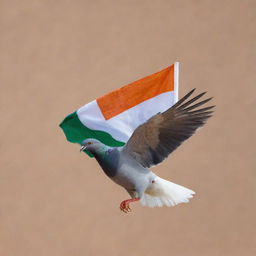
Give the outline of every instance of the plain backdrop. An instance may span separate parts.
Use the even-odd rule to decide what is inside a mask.
[[[139,256],[168,255],[183,256],[252,256],[256,255],[256,205],[255,144],[256,68],[256,0],[192,0],[124,1],[12,0],[0,0],[0,108],[1,112],[0,141],[0,256],[80,256],[84,255]],[[180,60],[180,97],[193,88],[199,92],[208,91],[208,96],[213,96],[216,112],[207,125],[186,142],[161,165],[153,169],[162,177],[195,190],[197,194],[190,203],[171,208],[145,208],[134,202],[132,214],[123,214],[118,208],[121,201],[128,198],[127,192],[107,178],[94,160],[79,152],[79,146],[68,143],[58,125],[64,117],[86,103],[114,89],[164,68]]]

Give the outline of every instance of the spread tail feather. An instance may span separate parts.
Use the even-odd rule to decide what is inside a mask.
[[[189,189],[177,184],[168,181],[159,177],[156,177],[154,181],[146,190],[140,201],[143,206],[155,207],[170,206],[168,207],[174,206],[180,203],[185,203],[189,202],[189,198],[192,198],[195,193],[195,192]]]

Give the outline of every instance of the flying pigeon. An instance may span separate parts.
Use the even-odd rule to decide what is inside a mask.
[[[180,203],[188,202],[195,192],[189,189],[161,178],[148,169],[160,163],[184,141],[190,137],[197,129],[205,124],[206,120],[210,117],[213,111],[209,111],[215,106],[210,106],[198,109],[213,98],[209,98],[196,103],[196,101],[203,96],[205,92],[198,95],[191,99],[189,99],[195,89],[193,89],[175,104],[164,112],[155,115],[149,119],[143,124],[136,128],[126,144],[122,147],[110,147],[95,139],[88,139],[84,140],[79,151],[89,151],[96,159],[106,175],[116,183],[123,186],[132,198],[120,202],[120,210],[126,213],[131,211],[130,202],[140,201],[143,206],[155,207],[168,206],[174,206]]]

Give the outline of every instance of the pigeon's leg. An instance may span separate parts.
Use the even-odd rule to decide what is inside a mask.
[[[126,213],[130,212],[131,210],[130,206],[128,205],[132,202],[134,202],[140,200],[140,198],[131,198],[133,199],[128,199],[121,202],[120,206],[120,210],[121,210]]]
[[[131,198],[132,199],[125,200],[121,202],[120,206],[120,210],[121,210],[126,213],[130,212],[131,210],[130,206],[128,205],[132,202],[139,201],[142,197],[146,186],[144,186],[140,184],[140,186],[134,186],[136,187],[132,190],[125,189],[130,194]]]

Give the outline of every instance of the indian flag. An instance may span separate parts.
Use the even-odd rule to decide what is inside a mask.
[[[131,136],[133,132],[137,127],[145,122],[151,117],[156,114],[164,111],[171,107],[178,99],[179,62],[178,62],[158,72],[131,83],[111,92],[81,107],[73,113],[69,115],[61,122],[60,126],[63,130],[68,141],[81,144],[86,138],[94,138],[109,146],[115,147],[122,146],[126,143]]]

